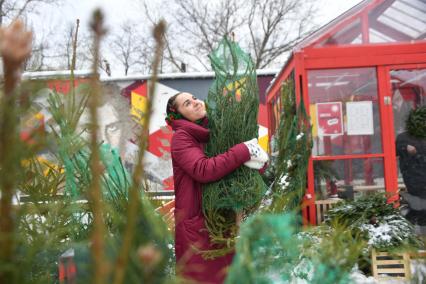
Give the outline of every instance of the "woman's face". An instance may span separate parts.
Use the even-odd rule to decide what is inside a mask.
[[[206,115],[205,105],[204,102],[196,98],[196,97],[189,93],[183,93],[179,95],[178,95],[175,101],[175,106],[178,112],[184,116],[187,119],[193,122],[194,122],[205,117]]]

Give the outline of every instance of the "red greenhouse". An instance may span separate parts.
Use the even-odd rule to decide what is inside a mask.
[[[406,116],[410,110],[426,103],[426,2],[422,0],[365,0],[300,42],[294,49],[290,57],[269,88],[267,94],[270,136],[272,136],[278,125],[280,109],[280,89],[283,82],[290,79],[294,81],[296,102],[303,101],[311,119],[312,127],[313,146],[308,168],[308,182],[303,213],[305,221],[314,224],[321,221],[322,206],[329,206],[336,194],[342,198],[352,198],[375,191],[384,191],[389,193],[390,201],[398,199],[398,191],[405,187],[399,173],[394,141],[397,135],[404,130]],[[330,174],[326,179],[314,169],[330,170]]]

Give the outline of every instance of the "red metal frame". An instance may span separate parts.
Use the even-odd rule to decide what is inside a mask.
[[[305,60],[304,56],[302,52],[298,52],[294,54],[295,76],[295,84],[296,104],[299,105],[302,97],[305,107],[309,115],[309,104],[308,89],[308,85],[305,67]],[[310,157],[308,163],[308,171],[307,190],[302,202],[302,210],[303,222],[306,226],[308,224],[308,220],[315,220],[316,216],[315,203],[315,193],[313,185],[313,164],[312,157]]]
[[[372,67],[390,65],[413,65],[426,63],[426,41],[413,44],[408,43],[406,44],[397,43],[381,44],[369,44],[358,46],[351,45],[335,47],[328,47],[303,50],[294,54],[290,61],[276,78],[268,91],[267,98],[267,102],[271,101],[280,88],[281,84],[288,76],[295,66],[295,55],[298,54],[304,58],[304,65],[306,69],[350,68],[359,67]]]
[[[315,200],[316,200],[314,184],[314,177],[313,162],[323,160],[343,160],[364,159],[379,158],[383,159],[383,163],[385,164],[385,148],[383,145],[383,153],[367,154],[351,154],[328,156],[311,156],[309,161],[308,168],[308,184],[307,193],[309,193],[312,198],[309,203],[305,201],[304,208],[308,207],[308,213],[303,214],[304,220],[308,215],[308,219],[303,223],[307,224],[309,220],[310,224],[315,224],[316,220]],[[382,117],[383,109],[383,96],[378,88],[379,111]],[[304,100],[307,105],[305,109],[309,110],[309,95],[307,91],[304,94]],[[385,185],[386,189],[390,183],[390,177],[386,180],[387,175],[384,164],[384,169]],[[305,89],[308,90],[307,73],[309,70],[304,70],[305,85]],[[386,127],[383,118],[381,118],[381,125],[382,129],[389,129],[389,127]],[[386,138],[382,132],[382,144],[385,145]],[[380,81],[378,73],[377,75],[378,79],[376,80]],[[398,188],[397,181],[396,183],[396,190]],[[389,168],[393,166],[390,165]]]
[[[378,91],[380,95],[380,100],[379,100],[381,120],[382,140],[382,144],[384,156],[384,163],[385,185],[386,191],[392,195],[389,201],[396,201],[398,198],[397,194],[398,190],[396,156],[394,143],[389,143],[389,141],[396,141],[392,138],[394,135],[393,113],[392,103],[385,105],[385,97],[392,97],[389,71],[386,66],[380,66],[377,68],[378,80]]]
[[[335,57],[342,58],[358,58],[368,56],[383,56],[383,57],[391,55],[409,55],[407,54],[421,55],[426,53],[425,49],[426,41],[421,42],[411,43],[377,43],[373,44],[351,45],[344,45],[316,48],[305,49],[303,52],[307,61],[312,59],[331,58]],[[392,61],[389,57],[387,61]],[[405,62],[401,62],[400,64],[405,64]],[[311,66],[307,67],[311,69]]]
[[[267,102],[269,102],[280,92],[281,84],[284,80],[284,79],[288,78],[295,66],[294,56],[293,56],[288,60],[290,60],[288,64],[283,68],[281,72],[280,72],[267,92],[268,92],[267,98]]]
[[[329,47],[305,50],[304,53],[306,70],[307,69],[347,68],[391,65],[414,64],[426,62],[426,42],[420,42],[422,43],[408,44],[372,44],[357,46],[333,47]]]
[[[362,17],[361,15],[361,20],[362,38],[362,43],[365,44],[369,43],[369,17],[368,12],[363,12]]]
[[[408,69],[406,70],[421,69],[426,69],[426,62],[424,63],[406,64],[398,65],[394,65],[388,66],[389,71],[392,70],[399,70],[404,69],[402,70]]]
[[[322,160],[336,160],[355,159],[374,158],[384,158],[385,155],[382,153],[380,154],[349,154],[345,155],[327,156],[313,156],[312,159],[313,161]]]

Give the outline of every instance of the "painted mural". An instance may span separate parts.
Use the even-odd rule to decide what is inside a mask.
[[[145,124],[145,120],[148,97],[148,80],[134,80],[110,79],[102,81],[102,98],[98,109],[99,131],[99,141],[118,149],[125,167],[131,172],[135,164],[138,150],[137,144],[139,131]],[[173,177],[170,150],[170,142],[173,130],[164,122],[166,104],[170,96],[182,91],[189,92],[201,99],[207,98],[208,89],[213,81],[213,77],[195,77],[193,78],[162,78],[157,82],[152,114],[150,119],[149,132],[149,143],[148,150],[145,154],[145,170],[152,190],[173,190]],[[265,91],[273,77],[273,74],[258,76],[258,81],[260,93],[259,123],[259,142],[266,150],[268,143],[268,120],[266,110],[266,102]],[[49,120],[50,116],[47,105],[48,94],[53,90],[65,94],[69,92],[70,85],[68,80],[46,79],[46,87],[40,91],[36,101],[39,106],[40,113],[45,121]],[[83,111],[77,131],[81,131],[83,137],[89,135],[85,131],[89,118],[88,113]],[[76,86],[87,83],[87,79],[76,80]]]

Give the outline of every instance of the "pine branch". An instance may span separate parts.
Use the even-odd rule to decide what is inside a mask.
[[[70,69],[70,92],[71,96],[67,96],[72,98],[72,101],[70,105],[72,111],[75,107],[75,79],[74,72],[76,64],[77,48],[77,43],[79,24],[79,19],[76,20],[76,25],[74,37],[72,44],[72,59]]]
[[[0,99],[0,188],[1,192],[0,209],[0,268],[0,283],[14,283],[14,274],[11,270],[13,267],[13,254],[15,246],[14,235],[14,220],[12,204],[12,199],[14,195],[20,163],[18,130],[17,111],[17,99],[14,91],[20,79],[21,73],[21,66],[30,55],[31,49],[32,33],[26,31],[24,25],[21,21],[15,21],[8,27],[4,28],[0,28],[0,40],[1,38],[0,52],[3,58],[4,78],[4,92]]]
[[[299,212],[304,193],[306,189],[306,175],[312,144],[311,140],[309,120],[306,113],[303,100],[301,100],[298,107],[296,105],[294,89],[294,82],[290,80],[283,84],[281,91],[281,107],[282,111],[277,132],[277,141],[278,153],[275,163],[275,180],[272,186],[272,191],[270,195],[271,203],[267,210],[277,213],[294,211]]]
[[[143,162],[144,154],[147,147],[149,134],[149,126],[153,103],[155,100],[155,87],[157,79],[158,70],[164,46],[164,37],[166,26],[165,21],[160,21],[155,27],[153,33],[156,42],[156,46],[154,60],[152,66],[153,74],[150,81],[148,106],[145,120],[145,124],[142,130],[142,134],[140,138],[138,160],[132,178],[132,184],[129,190],[129,198],[126,227],[124,232],[123,241],[116,263],[116,267],[114,275],[114,284],[119,284],[123,282],[125,270],[126,269],[129,257],[129,252],[132,244],[137,218],[138,207],[140,206],[140,191],[141,181],[144,173]]]
[[[105,242],[104,238],[106,230],[103,215],[103,209],[100,179],[102,172],[100,161],[97,137],[98,125],[98,121],[97,108],[99,104],[100,89],[98,69],[99,59],[99,54],[101,37],[105,34],[105,30],[103,26],[103,13],[99,10],[95,10],[92,20],[91,26],[94,36],[94,41],[93,46],[94,54],[93,73],[91,81],[91,95],[89,99],[89,108],[91,120],[90,129],[91,130],[90,145],[91,154],[90,163],[90,170],[92,174],[90,189],[90,203],[92,207],[94,225],[91,239],[92,241],[91,251],[94,264],[93,283],[97,284],[101,284],[105,283],[107,270],[105,259]]]

